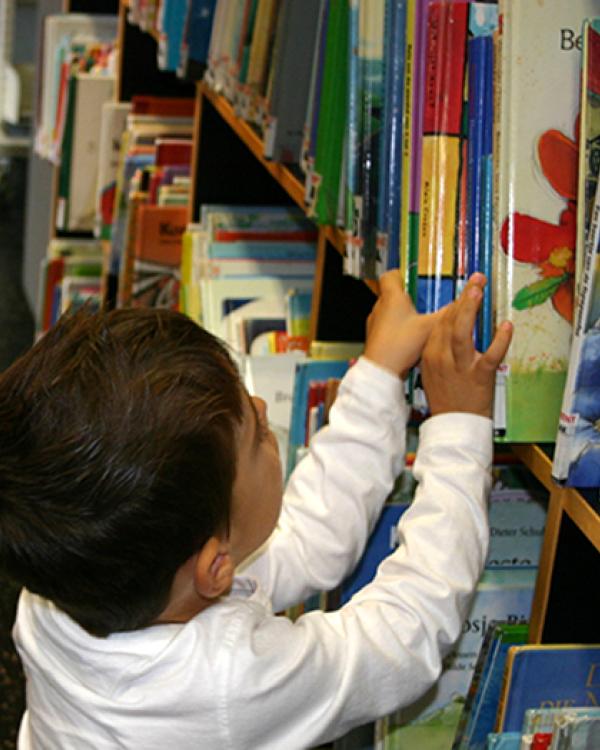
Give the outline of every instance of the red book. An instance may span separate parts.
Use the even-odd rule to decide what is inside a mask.
[[[193,117],[195,112],[195,100],[191,98],[171,98],[146,95],[141,95],[132,97],[132,114],[159,115],[169,117]]]

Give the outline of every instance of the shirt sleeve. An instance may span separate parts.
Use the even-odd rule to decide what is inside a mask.
[[[257,578],[272,600],[276,612],[304,600],[313,593],[332,589],[353,569],[360,557],[383,504],[404,464],[405,436],[408,411],[400,378],[361,356],[343,379],[330,414],[329,424],[312,439],[308,454],[302,459],[291,476],[285,491],[278,527],[256,557],[242,568],[244,575]]]
[[[412,703],[432,685],[441,673],[442,659],[458,637],[485,560],[488,540],[487,497],[491,483],[492,421],[475,415],[447,414],[429,419],[421,428],[421,439],[414,471],[419,484],[415,500],[399,522],[400,547],[381,564],[375,579],[342,608],[333,613],[310,612],[293,623],[282,617],[257,618],[253,627],[241,629],[235,647],[229,695],[236,695],[230,725],[233,747],[307,747],[329,740],[356,726]],[[269,721],[253,728],[246,712],[269,716]],[[259,690],[243,687],[249,681],[247,668]]]

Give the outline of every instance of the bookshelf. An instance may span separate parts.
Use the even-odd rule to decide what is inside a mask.
[[[559,487],[551,478],[551,452],[543,446],[529,444],[513,444],[511,450],[549,492],[549,509],[530,626],[532,642],[596,642],[595,608],[589,588],[600,575],[600,504],[597,490],[586,497],[574,490]],[[304,209],[304,185],[291,168],[264,159],[262,139],[257,130],[236,115],[230,103],[203,83],[196,84],[196,120],[191,207],[192,219],[198,215],[199,206],[205,202],[242,202],[296,204]],[[365,320],[377,293],[377,283],[360,281],[342,274],[344,238],[340,229],[329,226],[319,228],[317,264],[311,321],[311,337],[332,340],[362,340]],[[136,38],[125,18],[128,0],[121,0],[121,59],[123,80],[128,78],[130,65],[140,66],[139,46],[132,51],[131,44],[155,44],[154,38],[135,30],[145,41]]]

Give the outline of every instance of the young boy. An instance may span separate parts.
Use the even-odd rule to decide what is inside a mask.
[[[381,278],[381,294],[368,321],[365,353],[344,378],[327,428],[321,431],[294,473],[283,496],[276,442],[267,427],[264,401],[248,396],[226,351],[216,339],[179,314],[156,310],[126,310],[65,318],[0,378],[0,562],[23,586],[14,633],[27,678],[27,709],[20,728],[20,749],[207,748],[242,750],[308,748],[413,701],[439,677],[442,657],[457,638],[485,558],[488,534],[486,507],[492,449],[491,405],[495,371],[510,342],[510,324],[502,325],[485,355],[474,352],[472,332],[485,278],[474,275],[459,300],[435,316],[417,316],[394,271]],[[414,472],[420,483],[415,501],[399,523],[400,548],[382,564],[374,581],[338,612],[307,614],[294,623],[273,614],[317,591],[334,588],[354,567],[403,462],[407,410],[400,378],[422,355],[422,376],[433,416],[423,424]]]

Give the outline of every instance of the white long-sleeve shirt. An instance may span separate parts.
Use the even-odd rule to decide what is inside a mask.
[[[279,527],[258,554],[238,572],[232,593],[184,624],[163,624],[102,639],[91,636],[48,601],[23,590],[13,634],[27,675],[27,708],[19,736],[20,750],[106,750],[116,748],[155,750],[276,750],[312,747],[415,700],[440,676],[442,658],[457,637],[485,559],[488,537],[486,510],[492,452],[492,421],[472,415],[446,413],[423,423],[414,473],[419,483],[416,499],[399,523],[400,547],[381,564],[375,579],[342,608],[333,613],[310,612],[294,622],[273,614],[312,593],[336,586],[356,564],[384,501],[403,465],[406,413],[400,380],[362,358],[345,376],[327,427],[319,433],[287,485]]]

